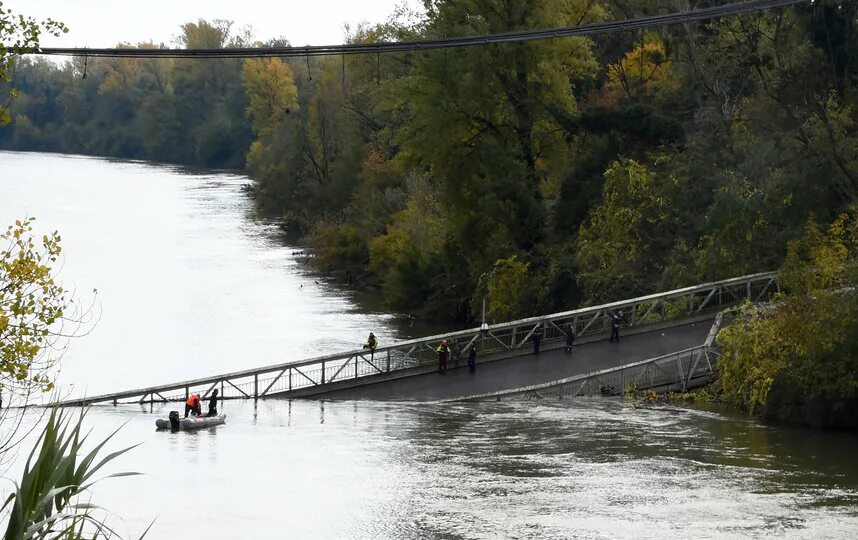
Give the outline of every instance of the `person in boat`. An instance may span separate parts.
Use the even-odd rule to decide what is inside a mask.
[[[185,409],[185,419],[192,411],[194,416],[202,416],[201,406],[201,402],[200,398],[198,394],[194,393],[189,396],[186,402]]]
[[[371,361],[375,360],[374,359],[374,353],[378,345],[378,341],[374,333],[370,332],[367,343],[363,345],[363,348],[370,350],[371,354]]]
[[[450,349],[447,340],[442,340],[439,346],[436,350],[438,354],[439,366],[439,373],[446,374],[447,370],[447,366],[450,353]]]
[[[218,414],[217,409],[218,389],[214,389],[212,393],[209,401],[207,417],[215,416]]]

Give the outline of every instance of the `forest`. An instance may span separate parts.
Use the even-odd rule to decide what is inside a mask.
[[[0,148],[87,154],[246,171],[253,180],[252,195],[260,215],[279,219],[292,241],[304,244],[318,268],[363,287],[376,287],[390,309],[442,321],[473,322],[484,298],[492,321],[564,309],[777,268],[786,260],[790,245],[814,227],[827,228],[853,206],[858,188],[858,54],[858,2],[822,0],[789,8],[646,31],[405,53],[298,59],[75,59],[61,63],[38,57],[20,58],[11,72],[12,125],[0,131]],[[345,41],[352,43],[437,38],[586,24],[727,3],[706,1],[655,3],[645,0],[426,0],[423,13],[397,9],[385,24],[351,27]],[[199,20],[179,28],[178,46],[193,48],[286,44],[285,40],[260,41],[226,21]],[[170,44],[140,43],[121,47],[164,47]]]

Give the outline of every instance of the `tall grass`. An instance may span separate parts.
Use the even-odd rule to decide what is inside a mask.
[[[96,481],[94,477],[104,466],[135,447],[130,447],[104,455],[105,446],[118,431],[117,429],[85,455],[83,448],[90,433],[81,432],[85,411],[73,422],[70,415],[59,409],[54,409],[27,460],[20,482],[15,484],[15,490],[5,501],[0,511],[8,516],[8,523],[3,540],[57,540],[117,538],[119,535],[99,518],[105,514],[99,506],[83,501]],[[109,475],[101,479],[135,475],[139,473],[126,472]]]

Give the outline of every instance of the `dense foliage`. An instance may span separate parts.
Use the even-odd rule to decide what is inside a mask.
[[[15,127],[0,131],[2,148],[56,150],[219,166],[247,165],[259,209],[282,218],[286,229],[309,242],[320,266],[379,284],[390,307],[445,319],[469,319],[485,297],[493,318],[515,317],[778,267],[785,258],[789,241],[801,235],[809,219],[828,225],[854,201],[858,186],[857,99],[858,3],[822,0],[786,9],[647,32],[348,58],[178,61],[78,60],[59,66],[44,60],[26,60],[16,68],[13,79],[24,95],[14,104]],[[645,0],[425,0],[425,14],[396,13],[387,24],[358,28],[348,36],[352,42],[444,37],[580,24],[652,14],[655,7]],[[202,21],[182,27],[181,44],[216,47],[249,42],[250,38],[233,36],[227,23]],[[712,5],[713,1],[691,1],[691,8]]]
[[[13,105],[14,129],[0,131],[0,143],[4,148],[54,151],[162,161],[221,168],[242,168],[252,136],[245,114],[248,99],[241,85],[241,60],[215,60],[204,62],[181,60],[76,59],[60,66],[46,58],[29,58],[18,59],[10,74],[20,95]],[[183,24],[179,40],[181,46],[212,48],[245,45],[245,36],[233,35],[231,24],[223,21],[207,22]],[[140,43],[136,47],[156,47],[150,43]]]
[[[751,410],[761,410],[770,417],[787,422],[817,426],[858,428],[858,333],[858,294],[852,285],[858,276],[858,209],[837,218],[825,233],[811,223],[805,235],[789,244],[788,255],[779,276],[785,294],[779,296],[771,307],[764,309],[749,305],[742,312],[738,323],[721,331],[718,340],[724,350],[719,364],[723,385],[723,394],[726,399]]]

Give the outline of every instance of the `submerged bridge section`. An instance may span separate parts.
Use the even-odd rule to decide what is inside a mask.
[[[717,360],[719,353],[713,344],[722,323],[723,312],[717,315],[704,342],[696,346],[640,361],[632,362],[544,383],[457,398],[451,401],[496,401],[562,399],[584,396],[622,394],[630,386],[638,390],[653,390],[659,392],[684,392],[713,382],[717,377]]]
[[[777,273],[760,273],[601,305],[446,334],[405,341],[379,348],[372,354],[367,350],[357,350],[162,385],[63,401],[61,405],[80,405],[100,403],[144,403],[182,401],[193,391],[206,398],[217,387],[223,399],[290,398],[323,396],[336,399],[363,398],[386,399],[450,399],[510,390],[536,384],[542,384],[616,367],[635,364],[699,345],[705,341],[717,313],[746,301],[757,302],[769,299],[778,289]],[[446,376],[435,374],[437,363],[436,347],[443,338],[455,346],[449,367],[463,366],[471,347],[477,347],[479,367],[474,377],[463,369],[451,369]],[[623,310],[626,322],[620,344],[606,342],[612,313]],[[564,356],[565,328],[575,328],[578,346],[571,356]],[[531,336],[538,329],[543,330],[543,354],[532,355]]]

